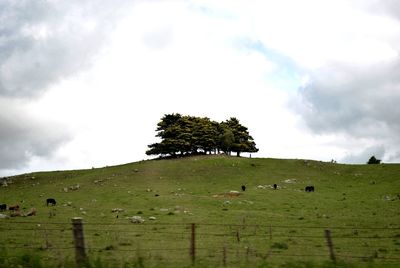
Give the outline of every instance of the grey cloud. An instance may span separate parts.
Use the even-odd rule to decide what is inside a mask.
[[[33,158],[51,159],[58,148],[71,139],[72,135],[65,126],[33,116],[29,113],[29,103],[58,81],[72,76],[89,67],[97,54],[110,40],[111,32],[115,28],[117,20],[126,15],[136,2],[127,0],[103,1],[85,0],[51,1],[11,0],[2,0],[0,4],[0,174],[5,174],[16,171],[28,166]]]
[[[0,173],[5,170],[13,170],[21,168],[28,164],[32,157],[40,157],[44,158],[51,157],[54,152],[63,144],[71,138],[70,132],[61,125],[43,120],[35,117],[28,114],[24,108],[18,108],[14,102],[8,103],[3,99],[0,103]]]
[[[317,134],[328,134],[343,133],[357,139],[373,140],[375,144],[383,144],[387,151],[384,157],[389,158],[389,154],[396,155],[400,150],[400,139],[398,135],[400,131],[400,59],[395,61],[367,67],[352,66],[343,64],[332,64],[311,74],[310,81],[307,85],[299,90],[299,97],[296,109],[310,128]]]
[[[109,2],[87,1],[10,1],[0,2],[0,96],[25,97],[35,96],[46,89],[50,85],[81,70],[89,65],[93,57],[106,42],[108,36],[117,18],[122,14],[130,1],[115,1]]]
[[[365,126],[374,124],[377,126],[395,130],[400,130],[400,108],[398,104],[400,101],[400,76],[398,71],[400,67],[399,61],[387,65],[362,68],[340,65],[331,65],[312,74],[309,84],[299,91],[302,102],[301,109],[301,113],[305,118],[309,126],[317,132],[346,131],[358,136],[373,135],[379,133],[380,129],[375,130],[371,129],[372,133],[366,133]]]
[[[355,0],[355,4],[363,8],[368,10],[369,12],[382,14],[387,15],[388,15],[399,20],[400,20],[400,2],[397,0]]]

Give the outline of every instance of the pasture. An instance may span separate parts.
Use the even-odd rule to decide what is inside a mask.
[[[75,251],[73,243],[71,218],[83,217],[86,251],[93,266],[112,267],[226,267],[335,267],[331,262],[324,231],[331,230],[333,249],[337,263],[343,267],[398,267],[400,263],[400,164],[362,165],[348,165],[306,160],[288,160],[218,156],[194,156],[188,158],[142,161],[124,165],[83,170],[44,172],[20,175],[7,179],[7,186],[0,187],[0,202],[8,205],[19,204],[24,213],[34,207],[37,211],[35,216],[0,219],[0,267],[7,267],[22,262],[24,266],[69,267],[74,265]],[[191,252],[192,223],[195,223],[195,259],[193,263]],[[131,223],[132,216],[140,217],[145,222]],[[304,192],[305,186],[314,185],[315,192]],[[47,198],[55,198],[56,206],[46,204]],[[241,185],[246,185],[246,190],[242,191]],[[10,215],[7,210],[1,214]],[[231,191],[240,192],[233,195]]]

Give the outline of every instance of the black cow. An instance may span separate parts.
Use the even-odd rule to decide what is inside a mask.
[[[241,186],[242,191],[245,191],[246,190],[246,186],[244,185]]]
[[[274,184],[273,186],[276,191],[277,188],[277,184]]]
[[[7,210],[7,205],[5,204],[1,204],[0,207],[0,211],[4,211]]]
[[[314,192],[314,186],[306,186],[305,189],[306,192]]]
[[[56,204],[56,200],[52,198],[48,198],[46,201],[47,207],[49,204],[55,206]]]

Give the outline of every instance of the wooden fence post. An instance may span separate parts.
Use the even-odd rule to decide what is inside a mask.
[[[327,243],[328,248],[330,253],[330,259],[334,262],[336,262],[336,258],[334,253],[332,240],[331,235],[331,234],[330,230],[325,230],[325,236]]]
[[[223,266],[225,267],[227,263],[226,264],[227,256],[227,249],[225,244],[223,247],[223,253],[222,251],[223,255]]]
[[[82,267],[83,265],[87,260],[87,258],[85,250],[84,236],[83,231],[82,218],[76,217],[72,219],[73,231],[75,250],[75,258],[77,267]]]
[[[272,241],[272,227],[270,223],[269,228],[270,241]]]
[[[190,254],[193,266],[195,263],[195,223],[192,223],[191,226],[191,232],[190,249]]]

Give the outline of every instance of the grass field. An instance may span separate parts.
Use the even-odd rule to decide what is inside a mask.
[[[19,203],[25,212],[33,207],[37,209],[37,216],[0,219],[0,267],[18,266],[27,267],[68,267],[74,265],[74,252],[71,219],[75,217],[83,217],[86,249],[93,267],[188,267],[192,265],[190,253],[191,223],[195,223],[195,267],[400,267],[400,164],[362,165],[347,165],[305,160],[288,160],[215,156],[198,156],[178,159],[143,161],[124,165],[86,170],[45,172],[20,175],[8,179],[8,187],[0,187],[0,203],[14,204]],[[336,266],[330,261],[329,252],[324,234],[325,229],[331,230],[334,251],[337,261]],[[129,221],[131,216],[140,216],[145,222],[133,224]],[[57,206],[46,206],[46,198],[56,198]],[[306,193],[303,189],[308,185],[313,185],[316,192]],[[229,191],[240,191],[240,196],[229,196]],[[275,183],[279,186],[277,191],[270,187]],[[241,185],[246,185],[246,191],[241,191]]]

